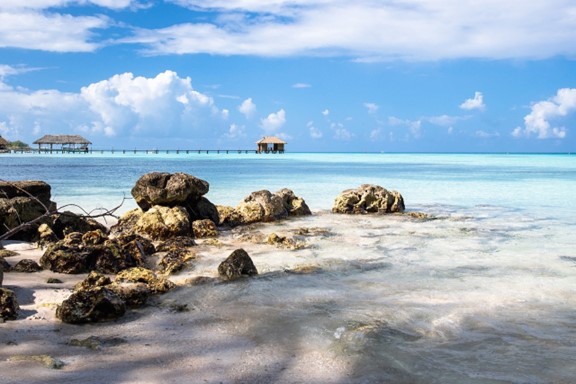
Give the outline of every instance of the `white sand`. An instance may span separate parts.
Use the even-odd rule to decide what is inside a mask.
[[[274,326],[266,327],[267,318],[258,326],[240,315],[233,321],[221,311],[192,308],[184,312],[174,312],[169,305],[179,303],[194,287],[186,286],[159,297],[148,307],[130,311],[118,322],[81,325],[65,324],[55,318],[55,307],[71,294],[72,287],[87,275],[66,275],[44,271],[36,273],[23,273],[9,272],[4,274],[4,287],[12,290],[16,293],[21,309],[19,320],[0,323],[0,384],[17,383],[346,383],[349,361],[300,338],[291,339],[289,334],[279,335],[268,333]],[[11,265],[24,258],[39,260],[43,252],[28,243],[5,243],[5,248],[17,251],[20,255],[6,258]],[[193,270],[203,275],[215,270],[217,263],[204,260]],[[60,369],[49,368],[39,358],[46,354],[53,362],[64,364]],[[75,340],[83,340],[94,337],[94,347],[71,345]],[[50,276],[63,280],[62,284],[45,283]],[[221,250],[219,254],[226,254],[229,250]],[[260,335],[256,325],[264,330]],[[275,323],[282,320],[271,318]],[[175,277],[182,280],[188,276]]]

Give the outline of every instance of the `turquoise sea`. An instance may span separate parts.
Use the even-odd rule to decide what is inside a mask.
[[[199,310],[188,316],[202,316],[217,323],[222,333],[239,342],[240,351],[226,355],[230,365],[221,365],[223,378],[234,364],[242,364],[252,372],[260,372],[266,362],[268,382],[283,382],[282,375],[311,363],[308,383],[573,383],[576,374],[576,156],[565,154],[353,154],[287,153],[280,155],[232,154],[90,154],[75,155],[0,154],[0,180],[40,179],[52,185],[52,198],[59,206],[74,203],[88,210],[118,206],[140,176],[150,171],[185,172],[210,182],[210,190],[206,197],[215,204],[235,205],[254,190],[289,188],[305,199],[315,215],[260,227],[259,231],[290,231],[300,227],[321,228],[331,235],[307,238],[309,246],[300,251],[276,250],[257,245],[248,250],[263,277],[236,285],[200,286],[174,295]],[[370,183],[401,192],[408,211],[426,212],[435,220],[422,221],[394,216],[343,216],[330,213],[334,198],[343,190]],[[274,277],[286,269],[313,264],[326,273]],[[213,274],[211,265],[199,263],[196,273]],[[129,198],[121,208],[121,213],[136,206]],[[233,241],[235,233],[227,233],[222,239]],[[332,371],[329,382],[320,373]]]

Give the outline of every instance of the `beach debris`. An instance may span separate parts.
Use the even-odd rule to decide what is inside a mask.
[[[302,198],[296,196],[292,190],[285,188],[273,193],[267,190],[262,190],[253,192],[242,201],[234,208],[227,206],[217,206],[219,212],[220,220],[219,224],[231,227],[250,224],[258,222],[270,222],[286,218],[290,216],[297,216],[310,215],[311,211]]]
[[[45,355],[17,355],[9,357],[8,361],[18,362],[19,361],[27,361],[40,363],[47,368],[52,369],[62,369],[66,364],[61,360],[53,357],[49,355],[43,354]]]
[[[218,266],[218,272],[220,277],[226,280],[233,280],[245,276],[250,276],[257,275],[258,272],[252,260],[246,251],[240,248],[233,251],[231,255]]]
[[[354,214],[379,213],[379,214],[401,212],[405,210],[404,200],[401,194],[396,191],[390,191],[378,185],[364,184],[357,188],[343,191],[340,195],[336,197],[332,210],[333,213]]]
[[[73,292],[71,296],[60,304],[56,310],[56,317],[65,323],[78,324],[95,322],[112,321],[122,317],[126,311],[126,305],[123,299],[112,290],[106,287],[92,287],[94,288],[84,289]]]
[[[16,296],[14,292],[8,289],[4,288],[0,288],[0,320],[4,321],[7,320],[16,320],[18,316],[18,312],[20,309]]]
[[[199,238],[218,237],[218,230],[215,223],[209,219],[204,219],[202,220],[197,220],[192,223],[192,231],[195,238]]]
[[[12,267],[12,271],[14,272],[18,272],[31,273],[38,272],[42,270],[42,268],[35,260],[29,259],[22,259]]]

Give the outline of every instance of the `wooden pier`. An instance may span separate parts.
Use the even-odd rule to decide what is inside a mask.
[[[50,149],[49,148],[35,149],[29,148],[31,149],[19,149],[10,151],[13,153],[25,153],[48,154],[152,154],[150,155],[159,154],[257,154],[262,153],[281,154],[285,151],[269,150],[271,151],[260,151],[252,149],[161,149],[91,149],[62,149],[58,148]]]

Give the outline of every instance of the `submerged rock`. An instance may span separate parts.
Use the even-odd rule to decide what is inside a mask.
[[[355,189],[344,190],[335,200],[332,210],[335,213],[355,214],[376,213],[384,213],[403,212],[405,209],[403,197],[398,191],[389,191],[382,187],[375,185],[365,184]]]
[[[202,220],[197,220],[192,223],[192,230],[194,237],[199,238],[215,237],[218,236],[218,230],[215,223],[212,220],[206,219]]]
[[[224,261],[218,266],[218,272],[221,277],[226,280],[233,280],[243,276],[250,276],[257,275],[258,272],[252,260],[248,254],[244,249],[237,249]]]
[[[0,320],[16,320],[18,316],[18,312],[20,308],[18,304],[16,296],[14,292],[8,289],[4,288],[0,288]]]

